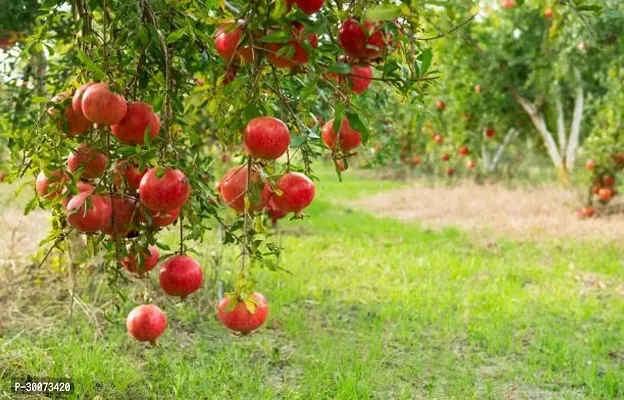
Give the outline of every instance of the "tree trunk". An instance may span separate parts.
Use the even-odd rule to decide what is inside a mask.
[[[566,164],[566,169],[570,172],[573,170],[575,161],[576,151],[578,147],[581,127],[582,117],[584,106],[584,92],[582,88],[579,88],[576,95],[574,111],[570,131],[570,136],[568,141],[567,150],[565,158]]]
[[[557,118],[557,128],[559,147],[560,154],[564,154],[566,150],[566,137],[567,137],[565,129],[565,117],[561,100],[559,95],[556,100]]]

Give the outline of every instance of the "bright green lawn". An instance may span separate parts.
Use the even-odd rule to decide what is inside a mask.
[[[621,250],[613,245],[545,242],[523,244],[502,240],[486,249],[468,234],[453,229],[440,232],[425,231],[415,224],[375,218],[336,204],[399,186],[394,183],[362,180],[349,173],[342,184],[325,174],[307,220],[286,222],[282,265],[293,274],[262,272],[257,288],[266,294],[272,308],[268,327],[249,337],[233,337],[213,317],[212,289],[193,295],[186,304],[175,305],[171,300],[157,299],[169,316],[170,328],[160,340],[161,347],[150,349],[126,336],[124,318],[136,301],[129,300],[111,324],[100,318],[104,335],[95,340],[93,324],[88,322],[83,312],[76,311],[73,323],[58,323],[52,328],[30,332],[9,327],[0,338],[0,375],[5,381],[12,375],[29,373],[34,376],[73,376],[78,388],[73,398],[134,399],[397,399],[436,398],[473,399],[624,398],[624,297],[617,287],[624,282]],[[593,288],[582,281],[591,274],[607,287]],[[95,283],[82,292],[88,303],[95,290]],[[206,257],[207,276],[211,261]]]

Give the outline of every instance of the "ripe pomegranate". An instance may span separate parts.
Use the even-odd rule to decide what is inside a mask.
[[[248,310],[248,305],[243,301],[232,296],[227,296],[222,299],[217,308],[217,315],[222,324],[231,330],[245,334],[257,329],[263,325],[267,318],[269,312],[268,303],[262,294],[256,292],[250,295],[248,302],[252,302],[252,311]]]
[[[604,187],[599,189],[597,194],[598,198],[602,203],[606,203],[610,201],[614,195],[615,193],[613,188],[604,188]]]
[[[472,160],[467,160],[466,165],[466,166],[468,169],[472,169],[476,168],[476,161]]]
[[[480,85],[476,85],[475,87],[475,91],[477,94],[481,94],[482,92],[482,87]]]
[[[444,138],[439,134],[435,134],[433,138],[436,143],[438,144],[442,144],[444,140]]]
[[[446,162],[450,160],[450,155],[447,153],[443,153],[441,156],[441,160]]]
[[[82,179],[94,179],[103,175],[106,169],[106,166],[108,162],[108,158],[98,150],[90,148],[83,144],[81,144],[76,148],[75,152],[70,155],[68,159],[67,164],[69,171],[74,174],[78,173]]]
[[[233,81],[235,79],[238,72],[238,66],[233,64],[227,67],[224,76],[223,74],[223,79],[221,82],[222,85],[227,85]]]
[[[167,226],[174,223],[179,217],[180,209],[176,209],[167,211],[153,211],[143,207],[141,207],[139,211],[139,217],[141,221],[151,228],[156,229]]]
[[[144,144],[145,132],[149,127],[149,134],[152,140],[158,136],[161,125],[159,117],[154,113],[151,106],[142,102],[133,102],[127,107],[127,111],[123,119],[116,124],[111,126],[111,130],[117,139],[123,143],[133,145],[140,144]]]
[[[81,232],[95,232],[107,229],[110,223],[112,211],[110,199],[87,191],[88,192],[82,192],[71,198],[66,207],[67,218],[67,222],[76,229]]]
[[[145,170],[139,171],[138,167],[131,161],[127,159],[117,162],[113,170],[114,178],[113,182],[116,187],[119,188],[126,184],[127,189],[134,190],[138,190],[140,185],[141,180],[145,173]]]
[[[121,96],[110,91],[107,83],[98,83],[89,86],[84,92],[81,105],[85,118],[92,122],[105,125],[113,125],[119,123],[125,115],[127,110],[126,100]]]
[[[162,264],[159,276],[159,281],[162,288],[169,296],[178,296],[183,299],[197,290],[201,287],[203,276],[203,272],[199,263],[192,258],[185,255],[177,255],[169,258]]]
[[[379,27],[374,26],[371,21],[366,21],[362,25],[355,18],[351,17],[343,22],[339,31],[338,40],[339,45],[343,48],[348,55],[354,58],[364,60],[379,58],[386,46],[386,39],[385,32]]]
[[[421,162],[421,161],[420,157],[416,156],[413,156],[411,160],[411,165],[415,166],[420,164]]]
[[[582,219],[589,218],[593,217],[595,215],[595,211],[593,207],[589,206],[586,206],[577,211],[577,213],[578,217]]]
[[[302,43],[307,40],[309,44],[312,48],[318,48],[318,37],[314,34],[304,34],[304,25],[296,21],[291,23],[291,35],[293,39],[285,43],[266,43],[266,57],[270,63],[279,68],[290,68],[308,63],[309,59],[309,55]],[[276,54],[287,45],[293,47],[294,51],[291,57]]]
[[[596,169],[597,165],[597,164],[596,160],[591,159],[586,162],[586,170],[590,171],[594,171]]]
[[[487,139],[491,139],[495,137],[496,133],[495,129],[491,127],[489,127],[485,129],[484,134],[485,135]]]
[[[511,9],[515,7],[515,0],[501,0],[501,7],[504,9]]]
[[[155,268],[158,262],[159,256],[158,250],[156,246],[149,246],[148,249],[142,248],[133,248],[129,249],[127,256],[122,259],[121,263],[126,270],[140,277],[144,277],[147,273]]]
[[[185,175],[179,170],[168,168],[164,168],[164,174],[159,178],[157,166],[148,170],[142,178],[139,187],[139,194],[141,202],[150,209],[156,211],[168,211],[181,208],[188,199],[190,188]]]
[[[446,103],[442,100],[437,100],[435,105],[438,110],[440,111],[444,111],[446,108]]]
[[[237,49],[243,33],[243,31],[238,23],[230,22],[221,25],[216,31],[214,43],[215,44],[215,48],[220,57],[224,59],[225,61],[230,62],[237,56]]]
[[[295,4],[306,14],[310,15],[315,13],[321,9],[324,2],[324,0],[286,0],[287,6],[289,11],[293,4]]]
[[[156,345],[156,339],[165,331],[167,324],[167,320],[165,315],[160,308],[152,304],[144,304],[136,307],[130,312],[126,320],[126,325],[128,333],[137,340],[143,342],[149,342],[153,345]]]
[[[107,227],[101,231],[111,236],[115,236],[115,232],[120,237],[126,237],[133,227],[135,219],[138,217],[137,206],[136,201],[130,198],[116,195],[113,198],[111,202],[111,219]],[[113,215],[114,217],[114,226],[113,223]]]
[[[361,94],[365,92],[370,85],[372,81],[373,74],[372,69],[370,65],[365,65],[359,66],[354,64],[351,68],[351,73],[350,77],[351,85],[351,90],[357,94]]]
[[[550,8],[546,8],[544,12],[544,17],[549,20],[551,20],[553,16],[553,10]]]
[[[274,201],[273,198],[270,199],[266,207],[267,213],[273,224],[274,225],[276,224],[278,220],[284,218],[288,213],[285,212],[280,209],[276,206]]]
[[[82,109],[82,100],[84,93],[90,86],[94,84],[93,82],[88,82],[76,90],[72,99],[71,105],[74,112],[79,116],[84,119],[86,119]]]
[[[459,150],[459,154],[462,156],[466,156],[470,154],[470,151],[468,147],[464,146],[461,146]]]
[[[67,106],[64,112],[65,118],[65,123],[59,121],[59,129],[65,133],[70,137],[76,136],[86,131],[91,127],[91,123],[85,118],[76,113],[71,106]]]
[[[302,173],[294,172],[289,172],[281,177],[278,181],[276,187],[282,194],[273,196],[274,203],[277,207],[285,212],[292,212],[298,214],[311,203],[315,195],[315,186],[311,179]]]
[[[453,176],[455,172],[455,169],[453,168],[449,168],[448,170],[447,168],[446,175],[449,177]]]
[[[65,183],[68,179],[66,174],[59,170],[47,172],[42,171],[37,175],[35,186],[37,194],[44,199],[48,200],[56,198],[64,192],[65,188]]]
[[[252,157],[270,160],[274,160],[282,156],[287,150],[290,144],[290,133],[288,128],[285,123],[276,118],[270,117],[259,117],[250,121],[247,125],[243,140],[245,151]]]
[[[607,175],[602,178],[602,182],[605,187],[612,187],[615,185],[615,181],[616,182],[614,177],[610,175]]]
[[[245,193],[247,192],[248,170],[246,165],[232,167],[222,178],[218,185],[218,189],[225,204],[239,212],[245,212]],[[267,204],[271,195],[271,187],[263,182],[263,187],[259,198],[254,198],[250,195],[250,211],[258,211],[264,208]],[[259,188],[261,178],[259,170],[255,168],[252,171],[251,182],[252,186],[251,191],[253,194],[254,188]]]
[[[359,146],[361,143],[361,133],[353,129],[352,129],[347,119],[344,118],[341,125],[339,133],[339,138],[333,127],[334,118],[332,119],[325,124],[322,129],[322,139],[324,143],[329,149],[334,150],[337,142],[340,142],[340,147],[343,152],[348,152]]]

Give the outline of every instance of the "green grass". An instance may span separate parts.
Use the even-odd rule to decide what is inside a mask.
[[[133,399],[408,399],[421,398],[488,399],[515,398],[577,398],[612,399],[624,397],[624,312],[622,252],[614,245],[550,242],[522,243],[501,239],[493,246],[483,247],[466,232],[450,229],[434,232],[414,224],[376,218],[341,205],[348,200],[399,187],[397,183],[365,180],[350,171],[340,185],[332,175],[322,174],[315,203],[308,209],[309,219],[283,223],[285,249],[281,264],[293,274],[259,271],[257,287],[270,301],[271,315],[267,326],[249,337],[232,337],[215,319],[209,245],[202,247],[207,277],[204,290],[180,305],[159,296],[157,300],[167,313],[171,325],[156,348],[148,348],[126,336],[124,318],[143,293],[135,292],[117,314],[111,308],[112,323],[100,319],[101,336],[81,311],[76,311],[72,323],[64,315],[51,327],[31,331],[8,327],[0,337],[0,377],[6,381],[13,375],[72,376],[78,387],[72,398]],[[82,297],[87,303],[93,299],[97,282],[84,286]],[[591,275],[606,286],[594,288],[583,279]],[[37,312],[36,296],[22,312]],[[236,267],[228,252],[226,267]],[[149,288],[158,289],[153,275]]]

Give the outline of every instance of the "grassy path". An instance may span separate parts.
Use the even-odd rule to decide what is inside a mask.
[[[98,337],[94,323],[79,311],[72,324],[57,323],[44,329],[22,330],[10,314],[0,337],[0,375],[4,381],[13,375],[72,376],[79,387],[72,398],[129,399],[395,399],[438,398],[475,399],[620,398],[624,396],[624,276],[621,250],[612,245],[545,242],[520,244],[504,239],[485,247],[472,240],[469,234],[450,229],[434,232],[423,230],[416,224],[376,218],[338,205],[348,200],[397,187],[394,183],[367,181],[347,173],[345,183],[336,183],[334,177],[323,175],[315,204],[309,209],[310,219],[283,223],[285,253],[281,264],[293,274],[260,272],[258,288],[265,293],[272,307],[269,325],[251,337],[233,338],[216,322],[208,290],[191,297],[186,305],[162,300],[171,324],[158,349],[147,349],[126,336],[123,319],[136,301],[131,298],[111,323],[100,320]],[[94,282],[82,293],[86,302],[97,296]],[[47,313],[35,304],[22,308],[22,313]],[[11,297],[0,306],[11,311]]]

